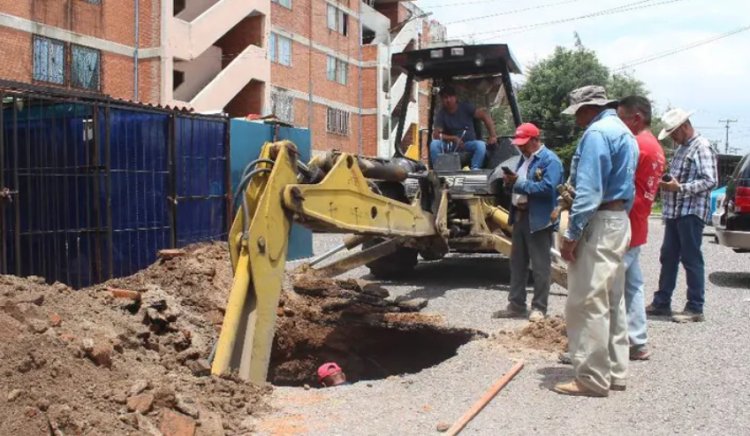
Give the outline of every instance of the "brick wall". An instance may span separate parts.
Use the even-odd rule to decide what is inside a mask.
[[[292,66],[271,63],[271,84],[275,87],[293,90],[309,94],[311,80],[313,96],[356,108],[375,109],[377,105],[377,68],[363,68],[361,72],[362,98],[360,103],[360,67],[356,64],[347,63],[347,84],[343,85],[327,79],[326,71],[328,54],[309,45],[293,41],[292,46]],[[293,0],[291,10],[277,4],[272,4],[271,17],[272,27],[279,28],[303,37],[334,51],[341,57],[360,60],[359,33],[358,18],[348,15],[348,31],[346,36],[329,29],[327,25],[327,14],[328,2],[324,0]],[[349,134],[344,136],[327,132],[327,106],[317,103],[313,103],[313,119],[310,125],[313,149],[317,151],[336,149],[357,153],[359,147],[359,132],[360,118],[355,111],[350,112]],[[376,155],[377,131],[376,115],[363,115],[362,120],[362,153]],[[295,124],[302,127],[308,127],[309,99],[296,99],[294,107]],[[360,1],[338,2],[358,14]]]
[[[98,5],[79,0],[0,0],[0,12],[16,16],[73,32],[130,46],[135,45],[134,6],[132,1],[118,0],[104,0]],[[5,61],[0,64],[0,77],[27,83],[36,83],[33,79],[33,34],[0,26],[0,38],[3,42],[1,54]],[[134,99],[134,62],[132,57],[105,51],[100,53],[101,75],[100,80],[101,92],[117,98]],[[139,0],[139,47],[147,48],[160,46],[160,0]],[[159,103],[160,72],[159,58],[139,60],[139,99],[146,102]],[[61,87],[70,87],[70,44],[66,44],[66,79],[68,83]],[[56,86],[48,83],[38,82],[46,86]]]

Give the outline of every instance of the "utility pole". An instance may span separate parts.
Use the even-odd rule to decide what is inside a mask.
[[[725,154],[729,154],[729,135],[730,123],[735,123],[739,120],[733,120],[728,119],[724,120],[720,120],[717,122],[721,123],[725,123],[726,134],[725,141]]]

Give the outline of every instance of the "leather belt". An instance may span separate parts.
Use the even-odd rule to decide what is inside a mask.
[[[598,208],[598,210],[603,211],[625,211],[625,200],[615,200],[610,202],[602,203]]]

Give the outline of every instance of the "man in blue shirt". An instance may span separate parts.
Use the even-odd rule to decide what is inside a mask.
[[[441,100],[442,108],[435,117],[433,140],[430,145],[430,160],[434,159],[440,154],[465,150],[472,154],[471,165],[472,170],[481,169],[486,155],[486,143],[478,139],[474,126],[474,119],[479,119],[483,121],[489,133],[488,144],[495,144],[497,140],[494,123],[488,113],[481,109],[476,109],[471,103],[458,101],[455,89],[451,85],[442,87],[439,93]]]
[[[624,390],[629,352],[626,311],[624,297],[624,267],[622,261],[630,243],[630,228],[628,212],[633,203],[635,190],[634,178],[638,157],[638,147],[634,136],[616,114],[614,100],[608,100],[602,86],[586,86],[570,92],[571,105],[562,113],[576,116],[576,125],[586,129],[572,158],[570,180],[576,194],[571,207],[568,227],[565,232],[561,250],[562,257],[568,262],[568,296],[565,312],[570,355],[576,376],[571,382],[557,384],[553,390],[562,394],[607,397],[610,390]]]
[[[528,319],[532,322],[542,321],[546,315],[551,281],[551,251],[554,232],[558,224],[558,219],[552,220],[551,215],[556,205],[556,187],[563,182],[563,166],[557,155],[542,144],[539,130],[533,123],[524,123],[517,128],[513,142],[521,151],[522,156],[513,174],[507,173],[504,178],[504,185],[512,190],[512,198],[509,221],[512,225],[511,280],[507,309],[495,313],[492,317],[508,317],[523,316],[527,313],[526,302],[526,288],[530,262],[534,280],[534,294]]]

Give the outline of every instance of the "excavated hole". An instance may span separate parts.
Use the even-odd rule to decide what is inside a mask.
[[[333,326],[293,322],[284,324],[277,334],[272,355],[269,376],[271,383],[282,386],[303,386],[320,387],[316,374],[317,367],[326,362],[336,362],[341,366],[349,382],[381,379],[392,375],[416,373],[440,363],[456,355],[457,348],[475,338],[477,331],[451,329],[425,324],[394,327],[390,325],[351,325],[341,324]]]

